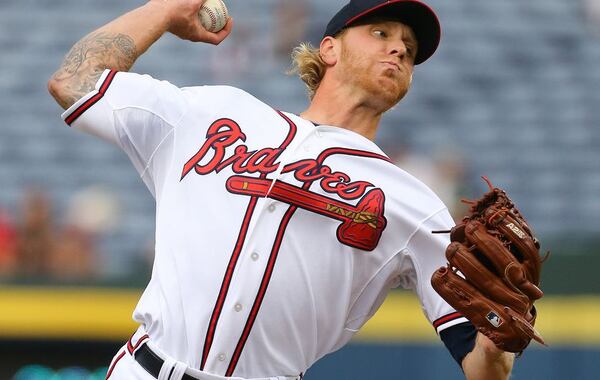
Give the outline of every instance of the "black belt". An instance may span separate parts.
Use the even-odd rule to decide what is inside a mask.
[[[161,369],[165,361],[162,359],[145,344],[143,344],[134,354],[134,359],[150,374],[156,378],[158,378]],[[198,379],[187,374],[183,374],[182,380],[196,380]],[[170,374],[169,373],[169,379],[175,367],[173,367]]]
[[[159,374],[162,367],[165,361],[162,359],[145,344],[143,344],[134,354],[134,359],[150,374],[154,377],[158,379]],[[192,376],[187,374],[183,374],[182,380],[199,380]],[[173,367],[168,377],[170,377],[175,367]],[[303,379],[303,374],[301,373],[299,377],[301,379]]]

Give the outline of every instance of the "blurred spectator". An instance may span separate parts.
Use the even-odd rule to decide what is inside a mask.
[[[21,275],[28,276],[44,276],[47,272],[50,255],[54,245],[53,234],[53,228],[51,220],[51,208],[50,203],[44,194],[38,190],[30,190],[26,192],[23,202],[22,221],[18,228],[18,243],[17,250],[18,270]]]
[[[276,57],[283,60],[289,60],[290,54],[293,48],[303,41],[307,40],[308,16],[309,18],[310,7],[307,0],[297,0],[295,1],[283,1],[277,2],[274,14],[275,19],[274,52]]]
[[[61,229],[57,236],[56,243],[51,255],[51,259],[49,263],[48,274],[55,279],[62,280],[72,280],[89,279],[94,278],[97,272],[94,260],[97,254],[92,236],[82,229],[76,226],[68,225]]]
[[[8,214],[4,211],[0,209],[0,277],[5,278],[14,276],[17,268],[17,232]]]
[[[458,223],[468,211],[469,206],[460,200],[471,195],[474,192],[468,186],[466,162],[462,154],[454,148],[447,148],[436,151],[433,157],[433,161],[438,173],[437,180],[432,183],[432,186],[438,195],[448,207],[451,214]]]
[[[7,278],[17,276],[36,279],[52,278],[58,280],[74,281],[94,279],[101,271],[98,249],[98,241],[101,236],[115,227],[119,214],[118,204],[115,197],[111,192],[99,187],[90,187],[79,192],[73,197],[68,205],[64,221],[56,226],[52,219],[51,204],[46,195],[38,190],[30,190],[25,193],[22,205],[22,213],[19,223],[15,226],[5,212],[0,211],[0,277]]]
[[[72,280],[91,279],[97,276],[100,272],[99,260],[97,247],[99,237],[114,227],[118,218],[118,206],[114,196],[109,190],[94,186],[81,191],[73,197],[67,209],[66,217],[62,227],[58,233],[57,238],[52,254],[49,273],[52,277],[62,280]]]
[[[432,157],[419,154],[412,152],[407,145],[398,144],[393,147],[388,147],[384,150],[396,165],[418,179],[432,189],[444,203],[448,208],[451,215],[457,221],[463,217],[469,207],[459,200],[466,196],[469,190],[465,188],[465,163],[461,155],[458,151],[450,149],[441,150],[435,153]]]
[[[584,0],[584,15],[588,24],[588,26],[592,34],[593,34],[597,37],[600,37],[600,0]]]
[[[230,83],[250,74],[255,74],[251,71],[257,69],[250,63],[251,59],[251,55],[259,55],[260,53],[253,51],[251,53],[253,34],[252,30],[247,24],[239,23],[242,25],[236,25],[237,31],[232,34],[230,38],[223,43],[218,52],[211,50],[210,61],[210,67],[212,80],[216,83]]]

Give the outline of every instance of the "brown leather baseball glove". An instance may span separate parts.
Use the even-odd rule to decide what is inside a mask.
[[[433,287],[447,302],[468,319],[478,330],[489,338],[502,350],[519,353],[524,350],[532,339],[544,344],[544,340],[534,328],[536,317],[536,310],[533,303],[544,295],[539,288],[541,267],[543,262],[539,253],[540,245],[521,214],[504,191],[494,187],[488,179],[484,177],[491,190],[476,201],[467,201],[471,206],[469,215],[450,231],[451,244],[446,248],[446,255],[449,265],[434,272],[431,280]]]

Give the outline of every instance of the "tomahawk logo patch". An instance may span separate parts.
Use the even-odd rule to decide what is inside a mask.
[[[382,190],[377,188],[371,190],[355,205],[343,202],[278,180],[274,182],[268,179],[243,176],[233,176],[228,179],[226,184],[227,190],[235,194],[264,197],[268,197],[341,221],[342,223],[337,230],[337,237],[340,242],[346,245],[368,251],[372,251],[376,248],[387,222],[384,213],[385,196]]]
[[[502,320],[495,312],[491,311],[487,314],[486,319],[495,327],[497,328],[501,326],[503,322]]]

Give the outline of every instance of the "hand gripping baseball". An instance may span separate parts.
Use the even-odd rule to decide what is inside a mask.
[[[493,341],[497,347],[505,351],[521,353],[533,339],[545,345],[543,339],[534,327],[537,314],[533,303],[544,295],[539,288],[541,267],[543,262],[539,254],[539,243],[519,211],[504,191],[493,187],[489,180],[484,177],[491,189],[480,200],[469,202],[471,206],[469,215],[450,231],[451,244],[445,249],[449,266],[441,268],[433,274],[431,281],[434,288],[448,303],[470,320],[477,329]]]
[[[207,31],[202,25],[198,16],[198,12],[206,0],[150,0],[151,3],[157,6],[162,7],[168,19],[168,31],[182,39],[194,42],[203,42],[218,45],[229,35],[233,26],[232,18],[229,18],[224,28],[218,32],[215,33]]]

